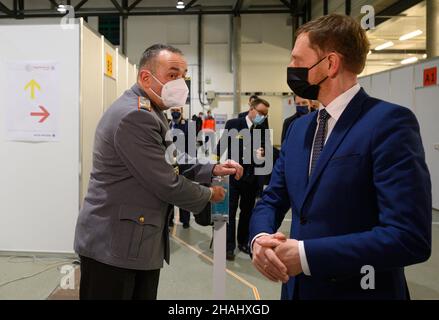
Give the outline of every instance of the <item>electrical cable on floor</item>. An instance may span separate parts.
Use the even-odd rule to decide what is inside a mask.
[[[44,265],[48,266],[42,270],[35,273],[18,278],[4,282],[5,283],[0,283],[0,288],[4,287],[10,284],[20,281],[32,278],[46,272],[56,268],[60,271],[60,267],[64,265],[69,264],[78,265],[78,259],[66,259],[62,260],[58,259],[58,261],[50,264],[46,264],[41,261],[51,259],[57,259],[55,258],[38,258],[35,256],[11,256],[8,260],[9,263],[27,263],[32,262],[36,264]],[[21,258],[32,259],[32,261],[12,261],[17,258]]]

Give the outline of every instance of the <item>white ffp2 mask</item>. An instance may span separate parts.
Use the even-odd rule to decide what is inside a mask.
[[[170,108],[185,106],[189,91],[189,90],[184,79],[180,78],[175,80],[172,80],[164,84],[158,79],[153,75],[152,75],[154,79],[162,85],[161,97],[151,89],[154,94],[161,99],[165,107],[169,109]]]

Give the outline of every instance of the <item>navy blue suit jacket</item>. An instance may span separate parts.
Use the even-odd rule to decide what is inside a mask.
[[[431,253],[431,233],[432,211],[431,185],[417,120],[409,109],[369,97],[362,88],[349,104],[337,122],[322,152],[312,176],[308,177],[309,162],[316,125],[317,112],[300,118],[292,125],[282,146],[281,155],[275,166],[270,183],[253,212],[250,228],[250,240],[260,232],[276,233],[288,209],[292,208],[291,238],[303,240],[311,276],[301,275],[294,277],[282,288],[282,299],[408,299],[408,292],[403,267],[427,260]],[[375,290],[365,290],[361,289],[362,266],[371,265],[375,270]]]

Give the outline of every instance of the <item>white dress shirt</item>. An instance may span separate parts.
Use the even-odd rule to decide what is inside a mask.
[[[361,86],[357,83],[351,88],[340,95],[329,104],[326,107],[320,104],[319,111],[325,108],[328,113],[330,117],[327,122],[327,135],[325,141],[325,145],[331,133],[340,117],[348,105],[354,97],[360,90]],[[303,241],[298,241],[298,247],[301,265],[304,274],[311,277],[311,274],[307,260],[306,254]],[[315,135],[317,134],[317,130],[319,122],[319,118],[317,115],[317,125],[314,136],[313,145],[311,149],[311,154],[309,168],[309,174],[311,170],[312,151],[314,146]],[[265,235],[269,235],[266,233],[261,233],[257,235],[252,239],[250,250],[252,250],[254,241],[259,237]]]
[[[245,117],[247,125],[249,129],[252,127],[253,123],[251,119],[250,119],[248,115]]]

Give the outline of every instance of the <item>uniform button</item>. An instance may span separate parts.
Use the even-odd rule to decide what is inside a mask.
[[[305,225],[307,223],[307,219],[304,217],[300,217],[300,223],[301,225]]]
[[[142,216],[139,217],[139,221],[142,225],[145,221],[145,218]]]

